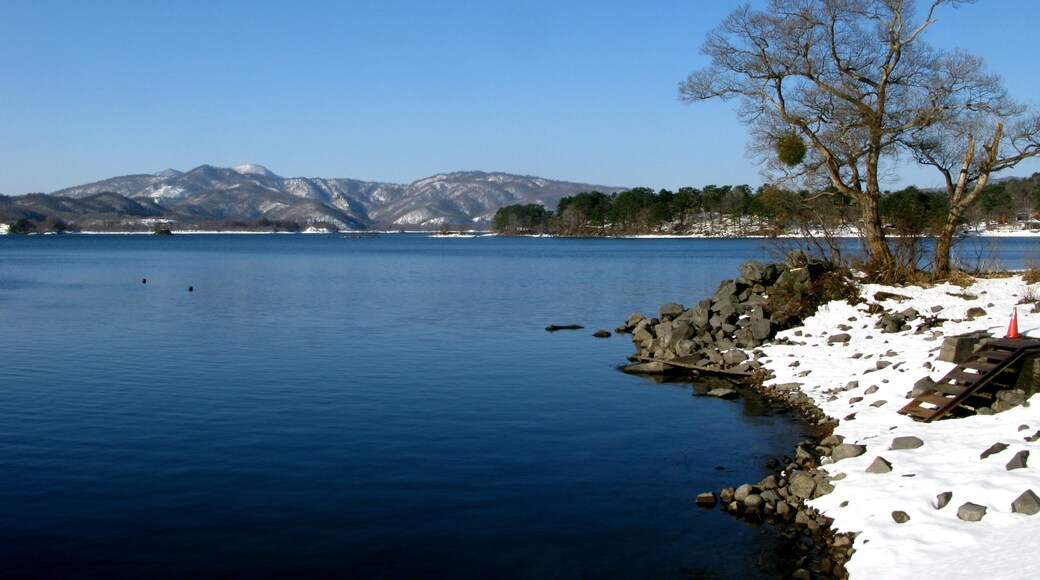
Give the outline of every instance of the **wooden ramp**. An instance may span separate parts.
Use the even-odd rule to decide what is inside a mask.
[[[996,391],[1012,388],[1018,377],[1023,359],[1030,355],[1040,354],[1040,339],[1020,338],[991,340],[958,365],[932,387],[903,407],[899,412],[924,422],[932,422],[948,415],[963,416],[975,414],[976,409],[992,405]]]

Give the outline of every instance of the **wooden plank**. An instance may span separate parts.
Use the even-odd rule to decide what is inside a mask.
[[[996,350],[984,349],[973,354],[977,358],[984,358],[990,360],[1002,361],[1005,360],[1014,354],[1014,351]]]
[[[639,360],[647,362],[657,362],[680,368],[713,374],[726,375],[742,377],[749,377],[754,376],[749,372],[739,371],[699,365],[689,361],[688,357],[681,357],[673,359],[662,359],[650,357],[637,357]]]
[[[920,402],[935,405],[941,407],[955,400],[955,397],[947,397],[940,394],[923,394],[916,399]]]
[[[970,360],[962,363],[959,366],[964,368],[978,370],[983,374],[990,371],[998,365],[982,361]]]
[[[966,386],[955,383],[937,383],[933,388],[933,390],[950,395],[961,395],[967,388]]]
[[[953,370],[944,377],[943,381],[954,380],[969,385],[979,382],[985,375],[977,373],[970,373],[957,370]]]

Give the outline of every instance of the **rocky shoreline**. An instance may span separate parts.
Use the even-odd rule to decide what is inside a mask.
[[[626,372],[640,374],[670,374],[688,372],[667,362],[681,360],[708,368],[750,374],[750,378],[730,388],[712,389],[708,395],[734,399],[742,389],[751,389],[773,403],[796,412],[811,428],[811,436],[797,446],[792,455],[770,459],[767,466],[774,472],[760,481],[701,493],[696,498],[697,505],[711,510],[718,505],[726,512],[751,523],[773,525],[782,536],[796,539],[801,551],[797,559],[794,578],[847,578],[845,564],[852,555],[853,535],[835,533],[831,528],[832,521],[805,503],[833,491],[831,475],[817,468],[825,457],[851,457],[865,452],[860,446],[844,444],[839,436],[831,434],[838,421],[825,415],[795,383],[767,386],[763,382],[772,374],[762,361],[763,352],[757,348],[776,337],[777,332],[798,325],[800,304],[796,302],[810,299],[821,281],[832,272],[825,264],[807,259],[801,251],[793,251],[784,263],[747,262],[740,266],[740,278],[722,281],[713,295],[689,310],[676,303],[662,305],[655,319],[634,312],[616,331],[630,334],[637,351],[630,359],[636,363],[621,368]],[[781,306],[776,303],[777,297],[785,301]]]

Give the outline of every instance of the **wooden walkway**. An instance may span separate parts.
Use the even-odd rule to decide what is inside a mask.
[[[991,340],[958,365],[932,387],[903,407],[899,412],[924,422],[931,422],[947,416],[965,416],[975,414],[977,408],[991,406],[997,391],[1013,388],[1021,370],[1023,359],[1031,355],[1040,354],[1040,339],[1022,338]]]

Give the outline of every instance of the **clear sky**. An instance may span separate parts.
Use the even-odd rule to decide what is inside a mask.
[[[46,192],[120,175],[255,162],[283,176],[338,177],[405,183],[441,172],[465,170],[499,171],[596,184],[661,188],[763,182],[759,169],[745,156],[746,130],[735,120],[734,103],[679,104],[676,88],[689,72],[708,64],[698,49],[707,31],[717,25],[737,3],[711,0],[439,1],[422,0],[264,1],[260,0],[156,1],[5,0],[0,13],[0,194]],[[983,57],[1020,100],[1040,105],[1040,84],[1035,41],[1040,12],[1037,0],[987,0],[944,13],[928,39],[939,47],[960,47]],[[907,168],[898,183],[940,184],[930,172]],[[1025,176],[1040,169],[1034,161],[1011,173]]]

